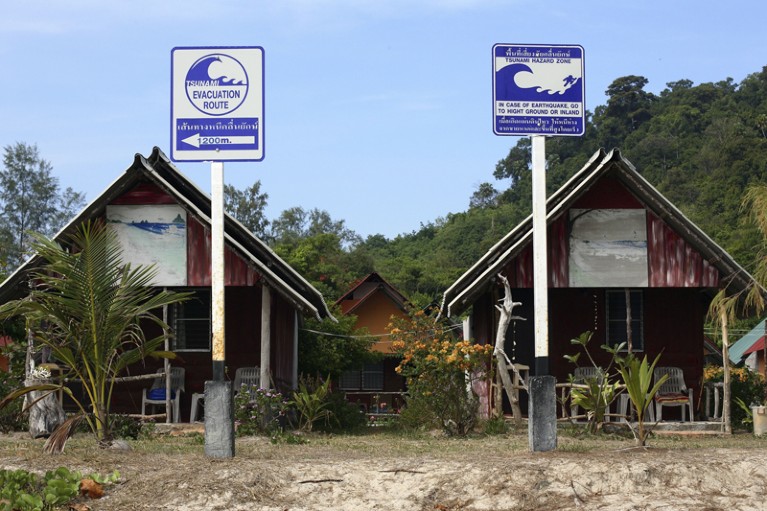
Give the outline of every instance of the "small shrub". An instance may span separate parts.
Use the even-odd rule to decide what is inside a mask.
[[[9,358],[10,362],[10,369],[8,372],[0,371],[0,399],[4,398],[14,390],[23,386],[24,376],[24,361],[26,342],[15,342],[7,346],[0,348],[0,354]],[[23,401],[18,399],[12,401],[4,407],[0,409],[0,432],[5,433],[13,431],[23,431],[28,429],[27,414],[22,412]]]
[[[486,378],[494,346],[475,344],[468,340],[462,340],[453,335],[451,327],[446,321],[432,318],[418,310],[407,319],[394,318],[388,327],[394,351],[403,357],[396,371],[406,378],[409,396],[408,407],[416,407],[419,413],[425,408],[430,412],[423,416],[426,426],[435,416],[443,431],[449,435],[466,436],[476,424],[479,401],[473,391],[469,390],[472,378]],[[415,418],[409,411],[410,419]]]
[[[318,422],[314,430],[331,433],[353,433],[362,431],[365,428],[367,421],[366,415],[362,412],[358,406],[347,401],[341,393],[334,392],[330,392],[326,398],[327,405],[326,409],[333,415],[334,421]]]
[[[503,416],[494,416],[484,421],[483,426],[483,432],[487,435],[503,435],[509,432],[509,427]]]
[[[64,466],[46,473],[43,477],[24,470],[0,470],[0,505],[4,511],[50,511],[61,508],[79,495],[82,479],[90,479],[101,485],[110,484],[118,480],[120,476],[118,471],[106,476],[95,474],[86,476],[76,471],[71,471]]]
[[[254,386],[245,386],[237,391],[235,398],[235,420],[238,436],[257,435],[270,435],[284,428],[288,404],[283,395],[279,392],[272,390],[258,388]]]
[[[299,383],[299,389],[292,393],[292,399],[289,404],[296,409],[298,416],[298,427],[303,431],[311,432],[315,424],[324,419],[325,423],[328,424],[333,415],[328,402],[330,379],[328,378],[323,382],[309,378],[303,378]]]
[[[110,427],[113,437],[113,438],[130,439],[136,440],[140,438],[142,434],[143,425],[140,419],[121,414],[113,414],[109,416],[110,422],[111,422]]]
[[[402,430],[417,431],[428,430],[437,428],[441,428],[440,420],[436,415],[427,401],[419,396],[405,396],[405,405],[400,412],[399,417],[398,425]]]

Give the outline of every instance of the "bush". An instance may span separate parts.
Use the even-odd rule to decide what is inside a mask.
[[[8,357],[11,363],[9,372],[0,371],[0,400],[10,393],[10,392],[23,386],[24,376],[24,360],[26,345],[24,342],[16,342],[0,349],[0,354]],[[27,415],[22,412],[23,400],[16,399],[12,401],[0,410],[0,432],[5,433],[12,431],[23,431],[28,429]]]
[[[315,429],[317,431],[332,433],[340,432],[345,433],[352,433],[359,432],[365,428],[367,421],[365,414],[358,406],[347,401],[341,393],[332,392],[326,397],[327,406],[327,410],[331,413],[335,420],[327,422],[320,422],[316,424]]]
[[[471,378],[486,377],[493,349],[493,345],[478,345],[455,337],[449,324],[445,321],[437,321],[418,310],[407,319],[394,318],[388,328],[393,344],[393,349],[403,358],[396,370],[406,378],[409,396],[406,407],[414,411],[403,411],[406,417],[405,421],[410,422],[420,415],[424,420],[423,425],[429,425],[433,418],[437,419],[439,425],[447,435],[465,436],[473,429],[477,420],[478,398],[470,389]]]
[[[144,425],[140,419],[121,414],[113,414],[109,416],[110,424],[110,428],[113,438],[128,439],[136,440],[144,437],[145,433],[142,433]]]
[[[258,388],[254,386],[244,386],[238,390],[234,400],[235,408],[235,420],[238,436],[257,435],[272,435],[283,430],[285,426],[288,403],[282,394],[276,391]]]
[[[731,368],[730,372],[731,376],[731,405],[732,423],[734,426],[747,427],[750,420],[749,416],[744,409],[737,404],[738,398],[747,405],[754,403],[758,404],[765,402],[765,392],[767,389],[763,376],[744,367],[739,368]],[[709,365],[704,368],[704,382],[719,382],[723,381],[723,367]]]

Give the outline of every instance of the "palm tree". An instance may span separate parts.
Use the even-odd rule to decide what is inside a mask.
[[[165,334],[147,340],[141,321],[154,322],[166,333],[168,326],[152,312],[164,306],[186,299],[189,293],[159,292],[150,286],[157,270],[152,266],[132,267],[123,263],[121,250],[115,232],[100,222],[86,222],[65,238],[64,247],[39,235],[35,236],[34,250],[45,262],[30,273],[30,291],[27,297],[0,305],[0,319],[16,316],[24,316],[36,342],[50,349],[52,357],[65,366],[67,379],[79,381],[83,388],[83,398],[80,402],[67,387],[62,388],[77,404],[82,412],[75,419],[85,419],[100,442],[110,440],[109,410],[116,378],[129,366],[150,356],[172,358],[173,353],[160,350]],[[26,386],[8,395],[0,405],[36,389]],[[52,386],[48,385],[35,390],[52,390]]]

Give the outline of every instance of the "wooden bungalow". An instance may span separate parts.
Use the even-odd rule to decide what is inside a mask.
[[[336,304],[344,315],[353,314],[357,316],[356,328],[367,328],[368,333],[377,338],[370,350],[384,355],[380,362],[365,365],[358,369],[345,371],[339,380],[339,388],[345,392],[349,401],[357,402],[371,410],[379,409],[382,402],[387,403],[386,409],[398,408],[402,403],[401,393],[405,390],[404,378],[394,371],[401,359],[394,355],[391,342],[387,335],[387,326],[391,320],[392,316],[406,318],[407,314],[408,301],[396,288],[384,280],[379,274],[374,272],[355,283],[346,293],[337,300]]]
[[[157,265],[158,274],[153,284],[158,287],[195,292],[195,299],[169,308],[167,321],[174,331],[171,348],[179,356],[171,364],[185,368],[184,392],[181,396],[181,417],[189,417],[191,395],[204,392],[204,381],[212,379],[211,335],[211,268],[210,255],[211,233],[211,198],[184,176],[156,146],[148,158],[137,154],[132,165],[65,227],[55,238],[60,239],[66,231],[90,219],[102,219],[116,229],[124,249],[123,256],[126,262]],[[272,382],[279,388],[295,388],[297,384],[297,348],[299,327],[303,316],[332,317],[321,294],[308,282],[274,253],[268,246],[232,217],[225,215],[225,289],[226,375],[233,380],[237,368],[257,366],[268,377],[260,379],[263,387]],[[113,410],[136,413],[141,411],[143,389],[151,384],[151,380],[130,384],[121,384],[113,399]],[[39,261],[33,256],[0,285],[0,303],[23,296],[27,287],[27,272]],[[132,374],[153,373],[163,362],[149,360],[143,366],[130,368]],[[158,222],[173,226],[173,236],[163,236],[163,229],[152,229]],[[261,343],[268,343],[270,360],[261,360]],[[262,317],[270,327],[262,332]]]
[[[639,174],[617,149],[608,152],[599,150],[588,163],[547,200],[549,316],[549,373],[564,383],[575,367],[563,356],[577,352],[570,340],[587,331],[594,332],[589,351],[605,364],[608,356],[599,348],[604,344],[615,345],[627,341],[627,310],[631,310],[630,321],[633,352],[653,358],[661,353],[659,365],[680,367],[683,371],[686,384],[695,391],[695,403],[699,402],[704,356],[704,322],[711,299],[722,287],[738,291],[753,281],[752,277],[721,248],[686,217]],[[494,343],[498,322],[498,313],[495,307],[504,292],[496,276],[503,274],[511,285],[513,300],[522,304],[513,313],[527,319],[511,324],[506,333],[505,350],[515,362],[529,366],[534,374],[534,323],[532,253],[532,217],[528,217],[487,252],[444,293],[440,314],[456,317],[470,310],[471,337],[482,343]]]

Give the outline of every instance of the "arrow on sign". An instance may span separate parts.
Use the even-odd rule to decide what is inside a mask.
[[[202,136],[198,133],[181,140],[181,142],[192,146],[196,148],[203,146],[238,145],[255,145],[255,136]]]

